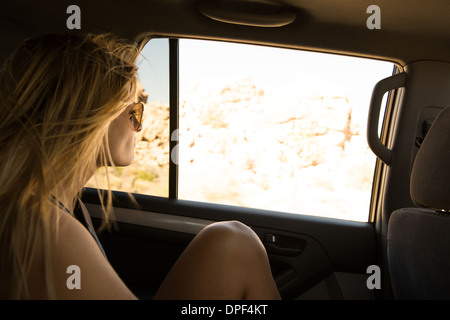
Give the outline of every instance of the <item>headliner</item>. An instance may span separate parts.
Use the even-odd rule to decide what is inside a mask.
[[[366,21],[370,15],[365,11],[375,1],[359,0],[355,1],[345,0],[336,1],[328,0],[285,0],[271,1],[296,12],[298,16],[294,22],[286,26],[274,28],[267,28],[229,24],[212,20],[201,14],[197,9],[197,0],[79,0],[75,2],[66,0],[0,0],[0,26],[4,32],[0,49],[3,57],[16,47],[23,39],[44,33],[69,32],[66,26],[67,13],[66,8],[71,4],[77,4],[81,9],[81,32],[109,31],[131,39],[141,39],[146,36],[180,36],[268,44],[278,46],[325,52],[340,53],[388,60],[403,65],[420,60],[450,61],[450,0],[410,0],[398,1],[378,0],[376,4],[381,8],[381,29],[369,30],[366,26]],[[269,0],[257,0],[264,3]]]

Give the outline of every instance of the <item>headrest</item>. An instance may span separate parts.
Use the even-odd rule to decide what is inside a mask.
[[[413,202],[420,206],[440,210],[450,210],[450,107],[447,107],[439,113],[424,140],[417,154],[412,171],[410,186],[410,192]]]

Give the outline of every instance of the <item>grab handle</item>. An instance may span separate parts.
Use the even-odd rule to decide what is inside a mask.
[[[392,151],[383,144],[379,137],[378,132],[379,118],[382,100],[385,93],[391,90],[405,86],[406,80],[406,73],[399,73],[378,82],[374,87],[372,95],[369,109],[367,131],[367,135],[368,145],[377,157],[387,165],[390,165],[392,156]]]

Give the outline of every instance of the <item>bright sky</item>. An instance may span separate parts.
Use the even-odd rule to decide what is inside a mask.
[[[196,40],[180,40],[180,94],[200,80],[215,78],[223,80],[228,79],[251,78],[257,85],[266,86],[288,85],[302,80],[307,81],[314,85],[327,85],[351,88],[353,103],[367,103],[374,85],[380,80],[392,74],[393,64],[387,62],[335,55],[248,45]],[[151,100],[157,100],[168,104],[169,96],[169,55],[168,43],[167,39],[153,39],[147,45],[143,53],[146,58],[140,65],[140,76],[145,88],[148,92]]]

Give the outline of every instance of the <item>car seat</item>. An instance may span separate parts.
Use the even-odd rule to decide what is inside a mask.
[[[410,192],[412,200],[419,207],[399,209],[392,213],[388,226],[387,243],[388,247],[387,252],[390,275],[394,297],[398,299],[450,299],[450,106],[440,112],[426,136],[419,150],[414,163],[410,183]]]

